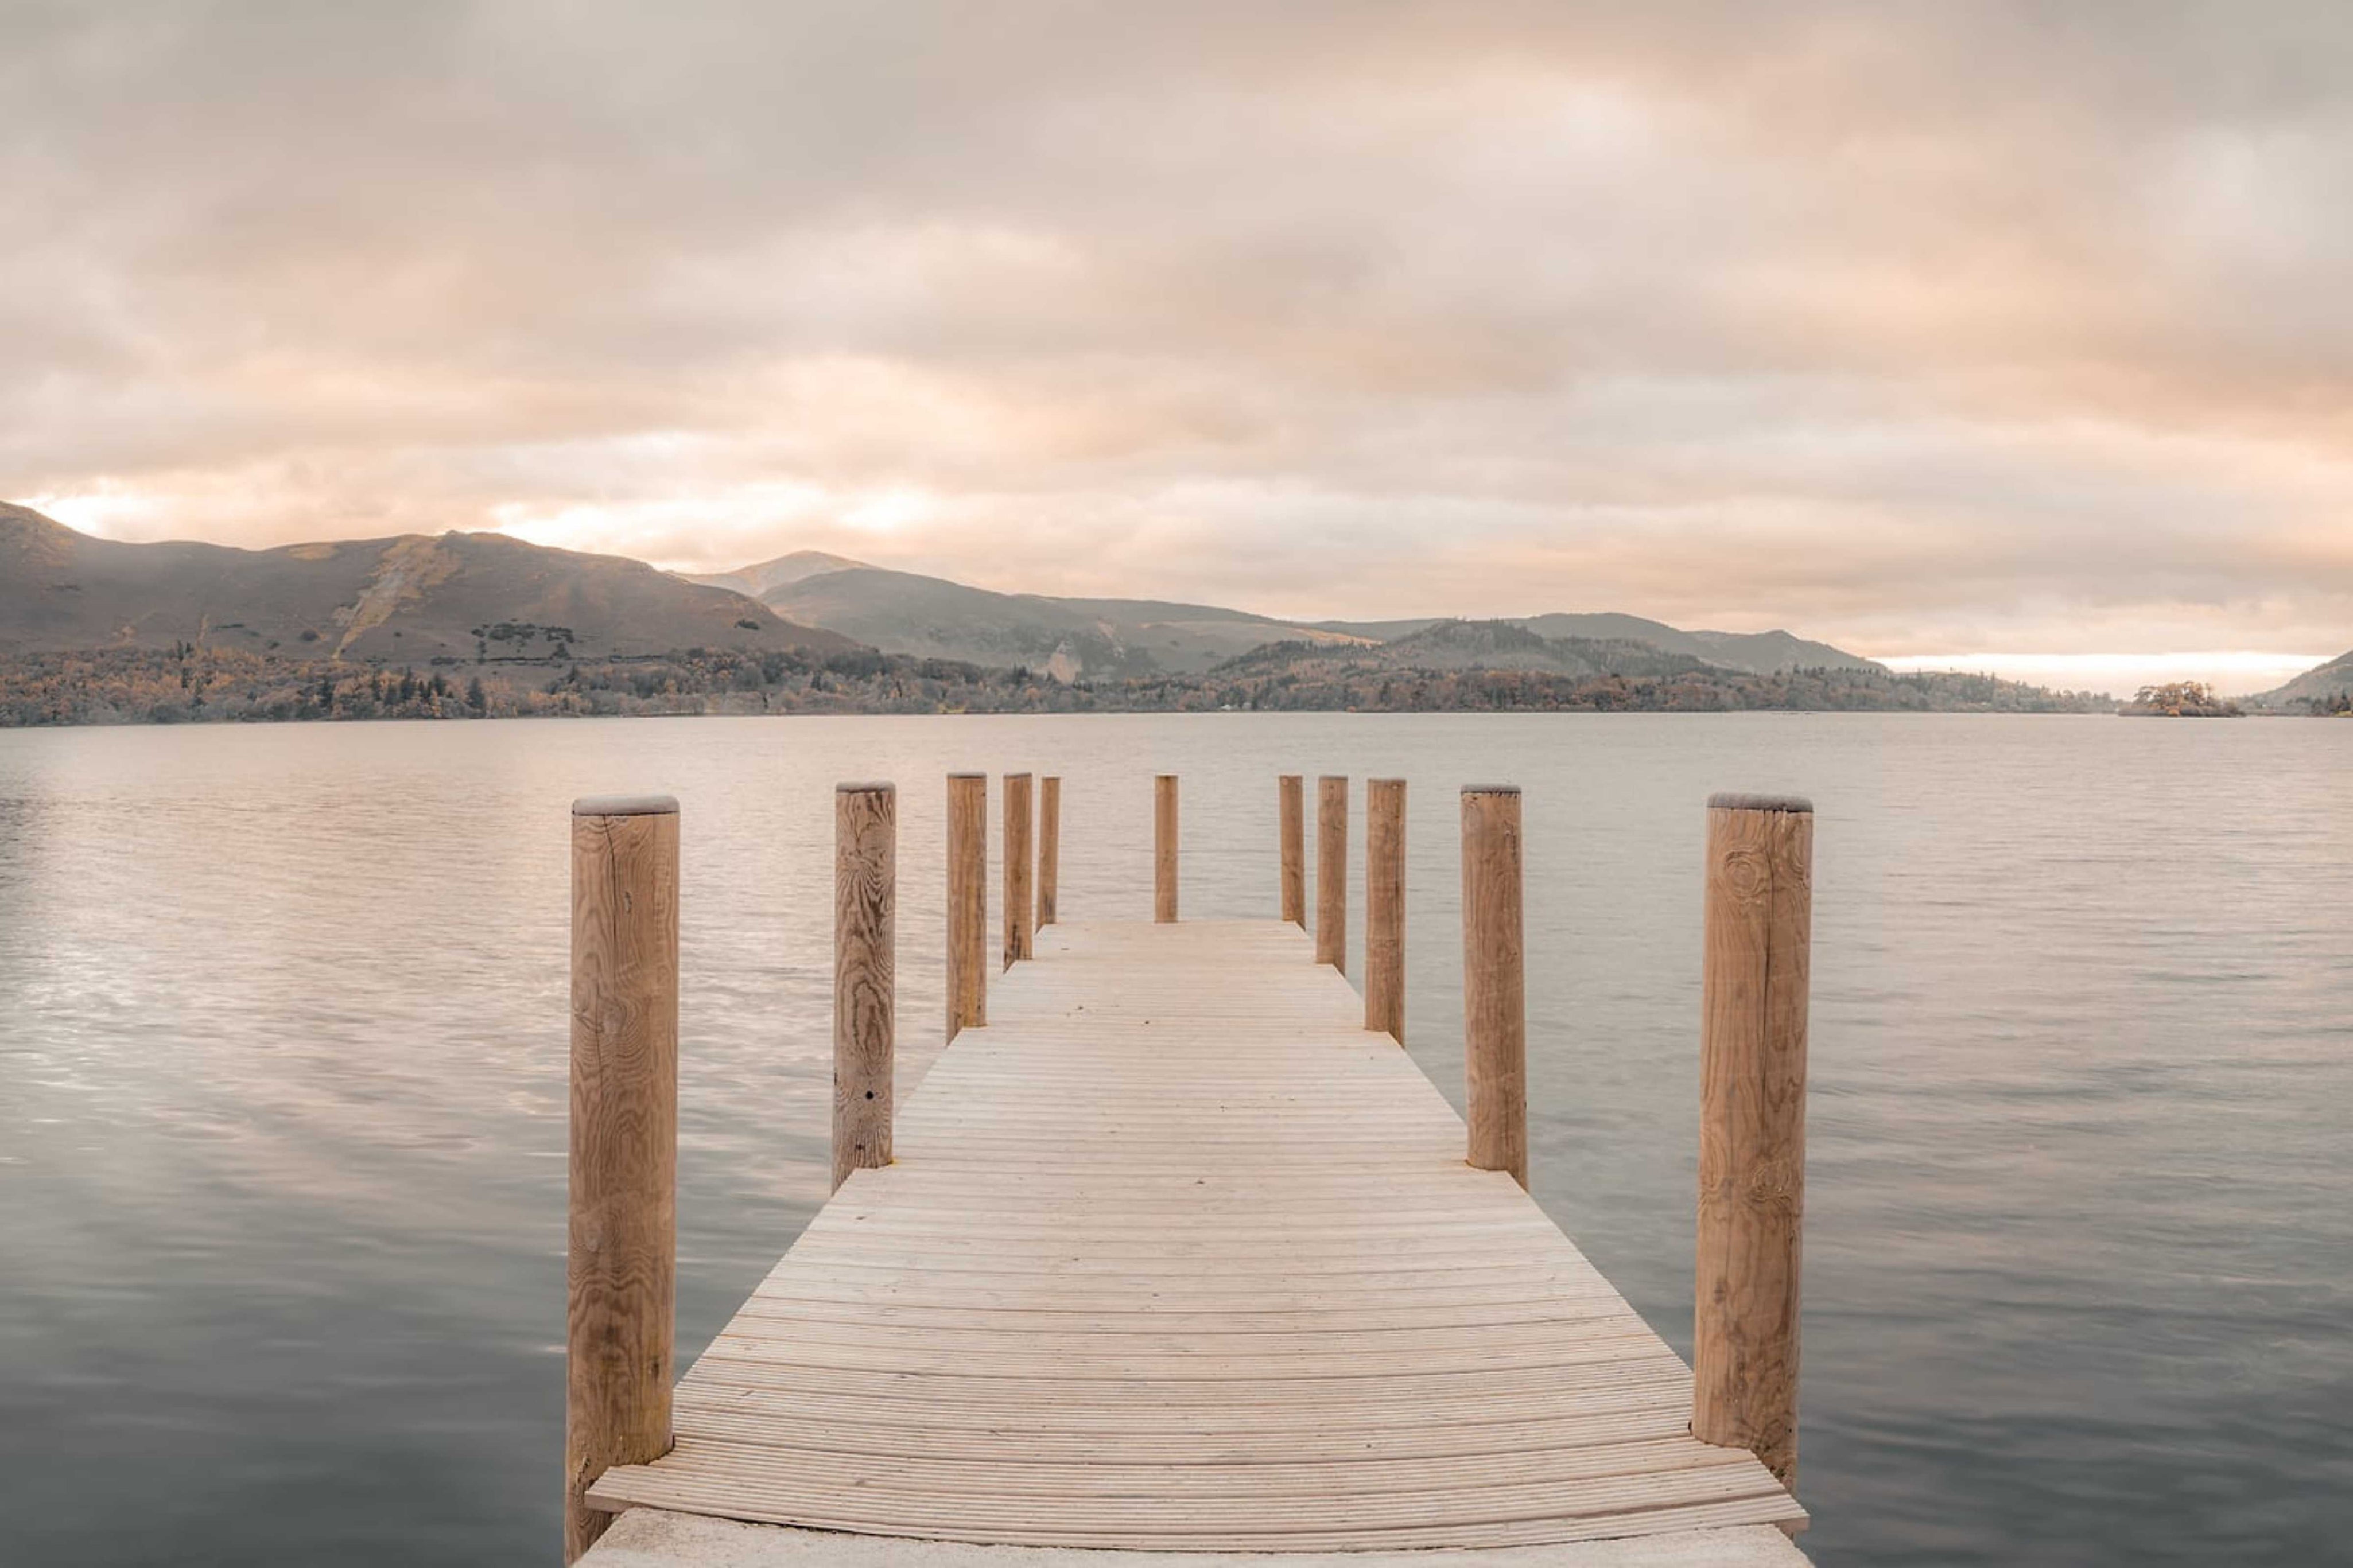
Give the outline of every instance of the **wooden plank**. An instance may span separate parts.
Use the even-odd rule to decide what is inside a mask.
[[[601,1506],[658,1506],[802,1526],[943,1540],[1174,1551],[1275,1551],[1525,1545],[1805,1517],[1752,1455],[1691,1438],[1688,1371],[1504,1172],[1467,1166],[1462,1121],[1402,1051],[1365,1030],[1358,998],[1298,927],[1282,921],[1049,925],[989,999],[990,1024],[967,1027],[900,1110],[892,1166],[856,1172],[678,1385],[674,1452],[607,1473],[590,1495]]]
[[[1259,1426],[1168,1426],[1155,1430],[1134,1423],[1111,1444],[1101,1431],[1067,1430],[1013,1421],[963,1428],[913,1412],[895,1424],[881,1416],[861,1420],[812,1419],[790,1404],[761,1404],[743,1394],[705,1405],[681,1395],[696,1430],[709,1439],[884,1456],[1000,1460],[1012,1445],[1031,1460],[1117,1466],[1174,1463],[1248,1465],[1405,1458],[1435,1458],[1641,1441],[1686,1435],[1675,1415],[1644,1403],[1632,1409],[1512,1421],[1361,1428],[1317,1426],[1287,1432]]]
[[[1396,1424],[1387,1405],[1320,1405],[1312,1409],[1142,1406],[1065,1402],[1023,1409],[891,1399],[862,1406],[849,1398],[789,1387],[681,1384],[676,1405],[695,1410],[698,1432],[705,1422],[756,1421],[781,1437],[796,1425],[836,1434],[835,1447],[853,1447],[854,1428],[933,1435],[944,1443],[959,1434],[985,1436],[997,1456],[1008,1434],[1082,1438],[1099,1461],[1164,1447],[1175,1449],[1215,1443],[1225,1462],[1257,1462],[1303,1447],[1337,1444],[1346,1452],[1387,1447],[1440,1454],[1504,1439],[1516,1446],[1546,1446],[1546,1434],[1596,1430],[1618,1435],[1682,1431],[1688,1419],[1655,1396],[1652,1383],[1634,1378],[1591,1392],[1574,1412],[1549,1408],[1542,1399],[1467,1408],[1433,1407],[1426,1420]],[[1550,1446],[1574,1446],[1566,1437]]]

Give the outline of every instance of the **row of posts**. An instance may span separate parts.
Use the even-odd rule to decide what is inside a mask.
[[[1461,791],[1463,958],[1468,1162],[1476,1168],[1506,1171],[1525,1188],[1527,1181],[1525,1012],[1519,789],[1509,785],[1473,785]],[[1366,783],[1365,1027],[1404,1043],[1406,980],[1407,783],[1399,778],[1376,778]],[[1350,781],[1341,774],[1318,778],[1316,819],[1314,960],[1346,972]],[[1278,777],[1279,907],[1283,921],[1308,928],[1303,775]],[[1165,773],[1155,778],[1155,920],[1177,919],[1177,777]]]
[[[895,1040],[895,786],[888,782],[839,784],[836,796],[836,866],[833,1186],[838,1189],[854,1170],[891,1164]],[[987,1023],[987,773],[957,772],[947,779],[946,1040]],[[1001,969],[1033,957],[1037,931],[1058,919],[1060,777],[1039,779],[1034,803],[1031,773],[1005,774]]]
[[[674,1325],[679,830],[673,799],[586,798],[573,806],[570,1162],[565,1562],[584,1553],[610,1521],[585,1495],[607,1467],[650,1462],[670,1448]],[[1795,1474],[1813,814],[1810,803],[1787,797],[1718,795],[1709,801],[1703,959],[1702,1080],[1693,1433],[1705,1442],[1751,1449],[1787,1484]],[[1515,785],[1472,785],[1461,792],[1467,1163],[1528,1182],[1521,793]],[[889,782],[840,784],[836,795],[833,1182],[892,1161],[895,1028],[896,790]],[[962,772],[947,778],[947,1037],[987,1024],[987,774]],[[1366,1027],[1404,1042],[1405,780],[1375,779],[1367,784]],[[1033,810],[1029,773],[1006,774],[1002,968],[1032,957],[1037,930],[1056,921],[1060,780],[1045,777]],[[1327,774],[1317,781],[1314,960],[1345,971],[1348,779]],[[1307,926],[1303,777],[1278,779],[1281,918]],[[1178,780],[1155,778],[1155,921],[1178,920]]]
[[[986,1026],[987,1017],[987,773],[959,773],[947,776],[946,1039],[952,1042],[961,1029]],[[1036,932],[1057,921],[1059,869],[1060,778],[1050,774],[1039,781],[1033,810],[1032,774],[1017,772],[1004,776],[1003,826],[1004,831],[1001,969],[1033,957]],[[837,1186],[844,1172],[837,1165]]]

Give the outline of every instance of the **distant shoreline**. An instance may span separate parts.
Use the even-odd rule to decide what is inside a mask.
[[[1989,677],[1830,668],[1760,674],[1706,667],[1651,675],[1574,675],[1542,669],[1416,669],[1331,659],[1258,669],[1241,662],[1201,674],[1063,682],[1035,672],[871,652],[691,650],[627,658],[358,665],[185,646],[0,656],[0,727],[559,717],[775,716],[799,713],[902,715],[1248,711],[1512,712],[1930,711],[2114,713],[2112,698],[2046,690]]]

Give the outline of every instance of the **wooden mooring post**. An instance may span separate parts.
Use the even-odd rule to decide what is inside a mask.
[[[1750,1450],[1787,1486],[1796,1468],[1813,820],[1810,803],[1792,797],[1719,795],[1709,800],[1703,971],[1702,1096],[1694,1351],[1694,1435],[1704,1442]]]
[[[1508,1171],[1524,1189],[1528,1184],[1521,794],[1516,785],[1476,785],[1461,790],[1463,966],[1468,1160],[1475,1168]]]
[[[962,1028],[986,1026],[987,978],[985,964],[987,914],[987,774],[961,772],[947,776],[946,883],[946,1039],[952,1042]]]
[[[569,1181],[564,1561],[572,1563],[603,1534],[612,1517],[586,1501],[589,1486],[611,1466],[650,1463],[671,1448],[676,1250],[679,819],[674,799],[585,798],[573,805]]]
[[[1048,774],[1039,780],[1039,828],[1037,860],[1037,927],[1041,929],[1055,922],[1057,915],[1059,865],[1059,815],[1060,777]]]
[[[1155,921],[1158,924],[1178,921],[1178,843],[1179,839],[1177,775],[1159,773],[1155,780]]]
[[[832,1185],[836,1190],[857,1169],[888,1165],[892,1160],[895,1037],[895,787],[889,783],[841,784],[836,792],[836,878],[833,1023]]]
[[[1405,984],[1406,780],[1391,778],[1366,781],[1366,921],[1364,998],[1366,1029],[1385,1032],[1403,1044]]]
[[[1347,902],[1346,881],[1348,780],[1345,775],[1324,775],[1319,778],[1317,817],[1315,961],[1345,973]]]
[[[1280,918],[1306,930],[1305,871],[1303,840],[1303,775],[1279,775]]]
[[[1032,956],[1035,916],[1031,775],[1027,772],[1006,774],[1004,781],[1004,849],[1003,965],[1006,969]]]

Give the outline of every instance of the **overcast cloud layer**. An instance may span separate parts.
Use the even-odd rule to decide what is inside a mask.
[[[814,546],[1002,587],[1187,596],[1299,615],[1622,609],[1739,630],[1782,625],[1874,653],[2337,652],[2353,642],[2353,14],[2347,4],[1283,5],[26,5],[0,6],[0,491],[116,538],[201,537],[238,543],[474,527],[704,569]]]

